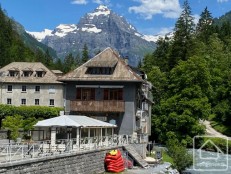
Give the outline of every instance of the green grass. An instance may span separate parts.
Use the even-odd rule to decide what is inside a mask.
[[[172,164],[173,164],[173,159],[169,156],[165,150],[162,150],[162,154],[163,160],[164,162],[168,162]]]

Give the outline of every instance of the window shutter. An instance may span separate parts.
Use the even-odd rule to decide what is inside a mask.
[[[119,89],[118,94],[118,100],[123,100],[123,89]]]
[[[81,88],[77,88],[76,91],[76,99],[82,100],[81,99]]]
[[[108,91],[109,93],[108,89],[104,89],[104,100],[108,100]]]
[[[91,88],[91,100],[95,100],[95,89],[93,88]]]

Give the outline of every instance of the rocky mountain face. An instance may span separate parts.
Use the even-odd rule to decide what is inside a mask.
[[[37,38],[40,41],[50,47],[56,50],[58,57],[64,57],[70,53],[74,53],[72,55],[81,54],[84,44],[86,44],[89,52],[89,56],[92,57],[97,53],[101,51],[107,47],[111,47],[119,52],[122,57],[129,57],[129,64],[135,66],[136,66],[141,58],[146,54],[154,51],[156,45],[154,41],[156,39],[141,34],[130,24],[122,17],[110,10],[105,6],[100,5],[99,7],[95,9],[93,13],[88,13],[80,19],[79,24],[62,24],[58,26],[52,31],[46,30],[42,33],[31,32],[30,34]]]
[[[32,35],[27,33],[29,32],[26,32],[24,28],[21,24],[14,20],[12,20],[12,23],[13,27],[18,34],[19,34],[25,45],[35,51],[37,49],[41,50],[45,53],[48,50],[51,56],[55,59],[57,58],[57,55],[55,50],[48,46],[44,44],[39,41],[38,40],[38,39],[31,36]]]

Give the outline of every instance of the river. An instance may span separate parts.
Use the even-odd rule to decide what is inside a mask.
[[[227,154],[204,151],[196,150],[194,152],[193,159],[194,157],[194,162],[193,166],[186,170],[192,174],[231,174],[231,155],[227,155]]]

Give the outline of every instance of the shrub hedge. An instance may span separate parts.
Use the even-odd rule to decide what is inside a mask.
[[[57,116],[58,116],[60,111],[64,110],[64,108],[58,107],[37,106],[18,106],[6,105],[0,104],[0,119],[3,119],[7,116],[20,115],[24,117],[26,119],[32,117],[37,118],[35,119],[41,118],[45,119],[50,118]]]

